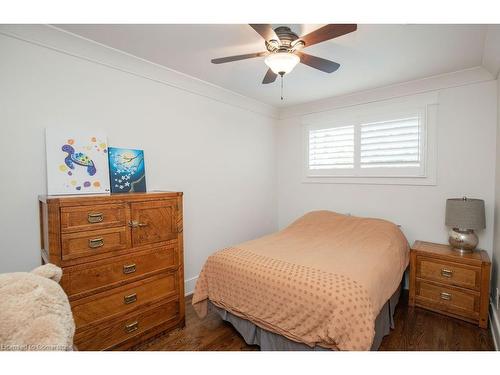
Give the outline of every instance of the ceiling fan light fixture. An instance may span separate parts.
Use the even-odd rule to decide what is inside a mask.
[[[286,52],[277,52],[273,53],[266,57],[265,63],[275,74],[279,74],[281,75],[290,73],[294,68],[300,61],[300,58],[296,55],[292,53]]]

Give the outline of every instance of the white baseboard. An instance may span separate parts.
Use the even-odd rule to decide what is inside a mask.
[[[198,277],[198,275],[195,275],[197,276],[185,280],[185,296],[187,296],[191,294],[193,294],[194,290]]]
[[[490,303],[490,327],[496,351],[500,350],[499,344],[500,346],[500,321],[497,310],[496,310],[495,306],[491,300]]]

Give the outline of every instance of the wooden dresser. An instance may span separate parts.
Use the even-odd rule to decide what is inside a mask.
[[[410,268],[410,293],[409,302],[410,306],[418,306],[477,324],[482,328],[487,328],[488,322],[489,291],[491,262],[485,250],[478,250],[471,253],[461,254],[450,247],[452,246],[420,241],[416,241],[411,249]]]
[[[182,193],[172,192],[139,193],[83,196],[39,196],[41,232],[41,247],[42,263],[53,263],[64,269],[61,284],[69,297],[76,325],[75,344],[79,350],[127,349],[154,335],[184,325],[183,227],[182,220]]]

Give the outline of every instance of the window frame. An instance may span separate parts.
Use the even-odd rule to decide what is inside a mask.
[[[350,183],[383,184],[430,185],[436,185],[437,138],[436,134],[437,112],[437,94],[432,95],[422,95],[412,98],[406,98],[366,104],[322,113],[313,114],[302,119],[302,142],[304,149],[304,174],[303,183]],[[420,126],[420,167],[385,167],[361,168],[360,163],[361,155],[360,151],[361,125],[379,121],[389,121],[393,119],[419,116]],[[342,126],[354,126],[355,147],[354,152],[354,168],[322,169],[309,169],[309,130],[315,130],[333,128]]]

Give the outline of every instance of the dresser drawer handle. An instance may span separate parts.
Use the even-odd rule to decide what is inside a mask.
[[[125,325],[124,329],[126,333],[130,333],[135,331],[139,328],[138,323],[138,321],[135,321],[135,322]]]
[[[133,303],[137,301],[137,295],[138,294],[134,293],[126,296],[124,296],[124,304],[129,304]]]
[[[88,213],[88,222],[91,223],[98,223],[103,221],[103,213],[99,212],[94,212],[96,213]]]
[[[98,248],[104,246],[104,240],[101,236],[100,238],[89,239],[88,243],[89,247],[93,249]]]
[[[440,294],[440,298],[444,300],[449,300],[447,301],[451,300],[452,296],[450,293],[445,292],[441,292]]]
[[[441,270],[441,276],[448,278],[451,278],[453,274],[453,271],[449,269],[443,268]]]
[[[129,265],[124,265],[123,268],[123,273],[126,274],[130,274],[135,272],[136,270],[136,264],[131,264]]]

